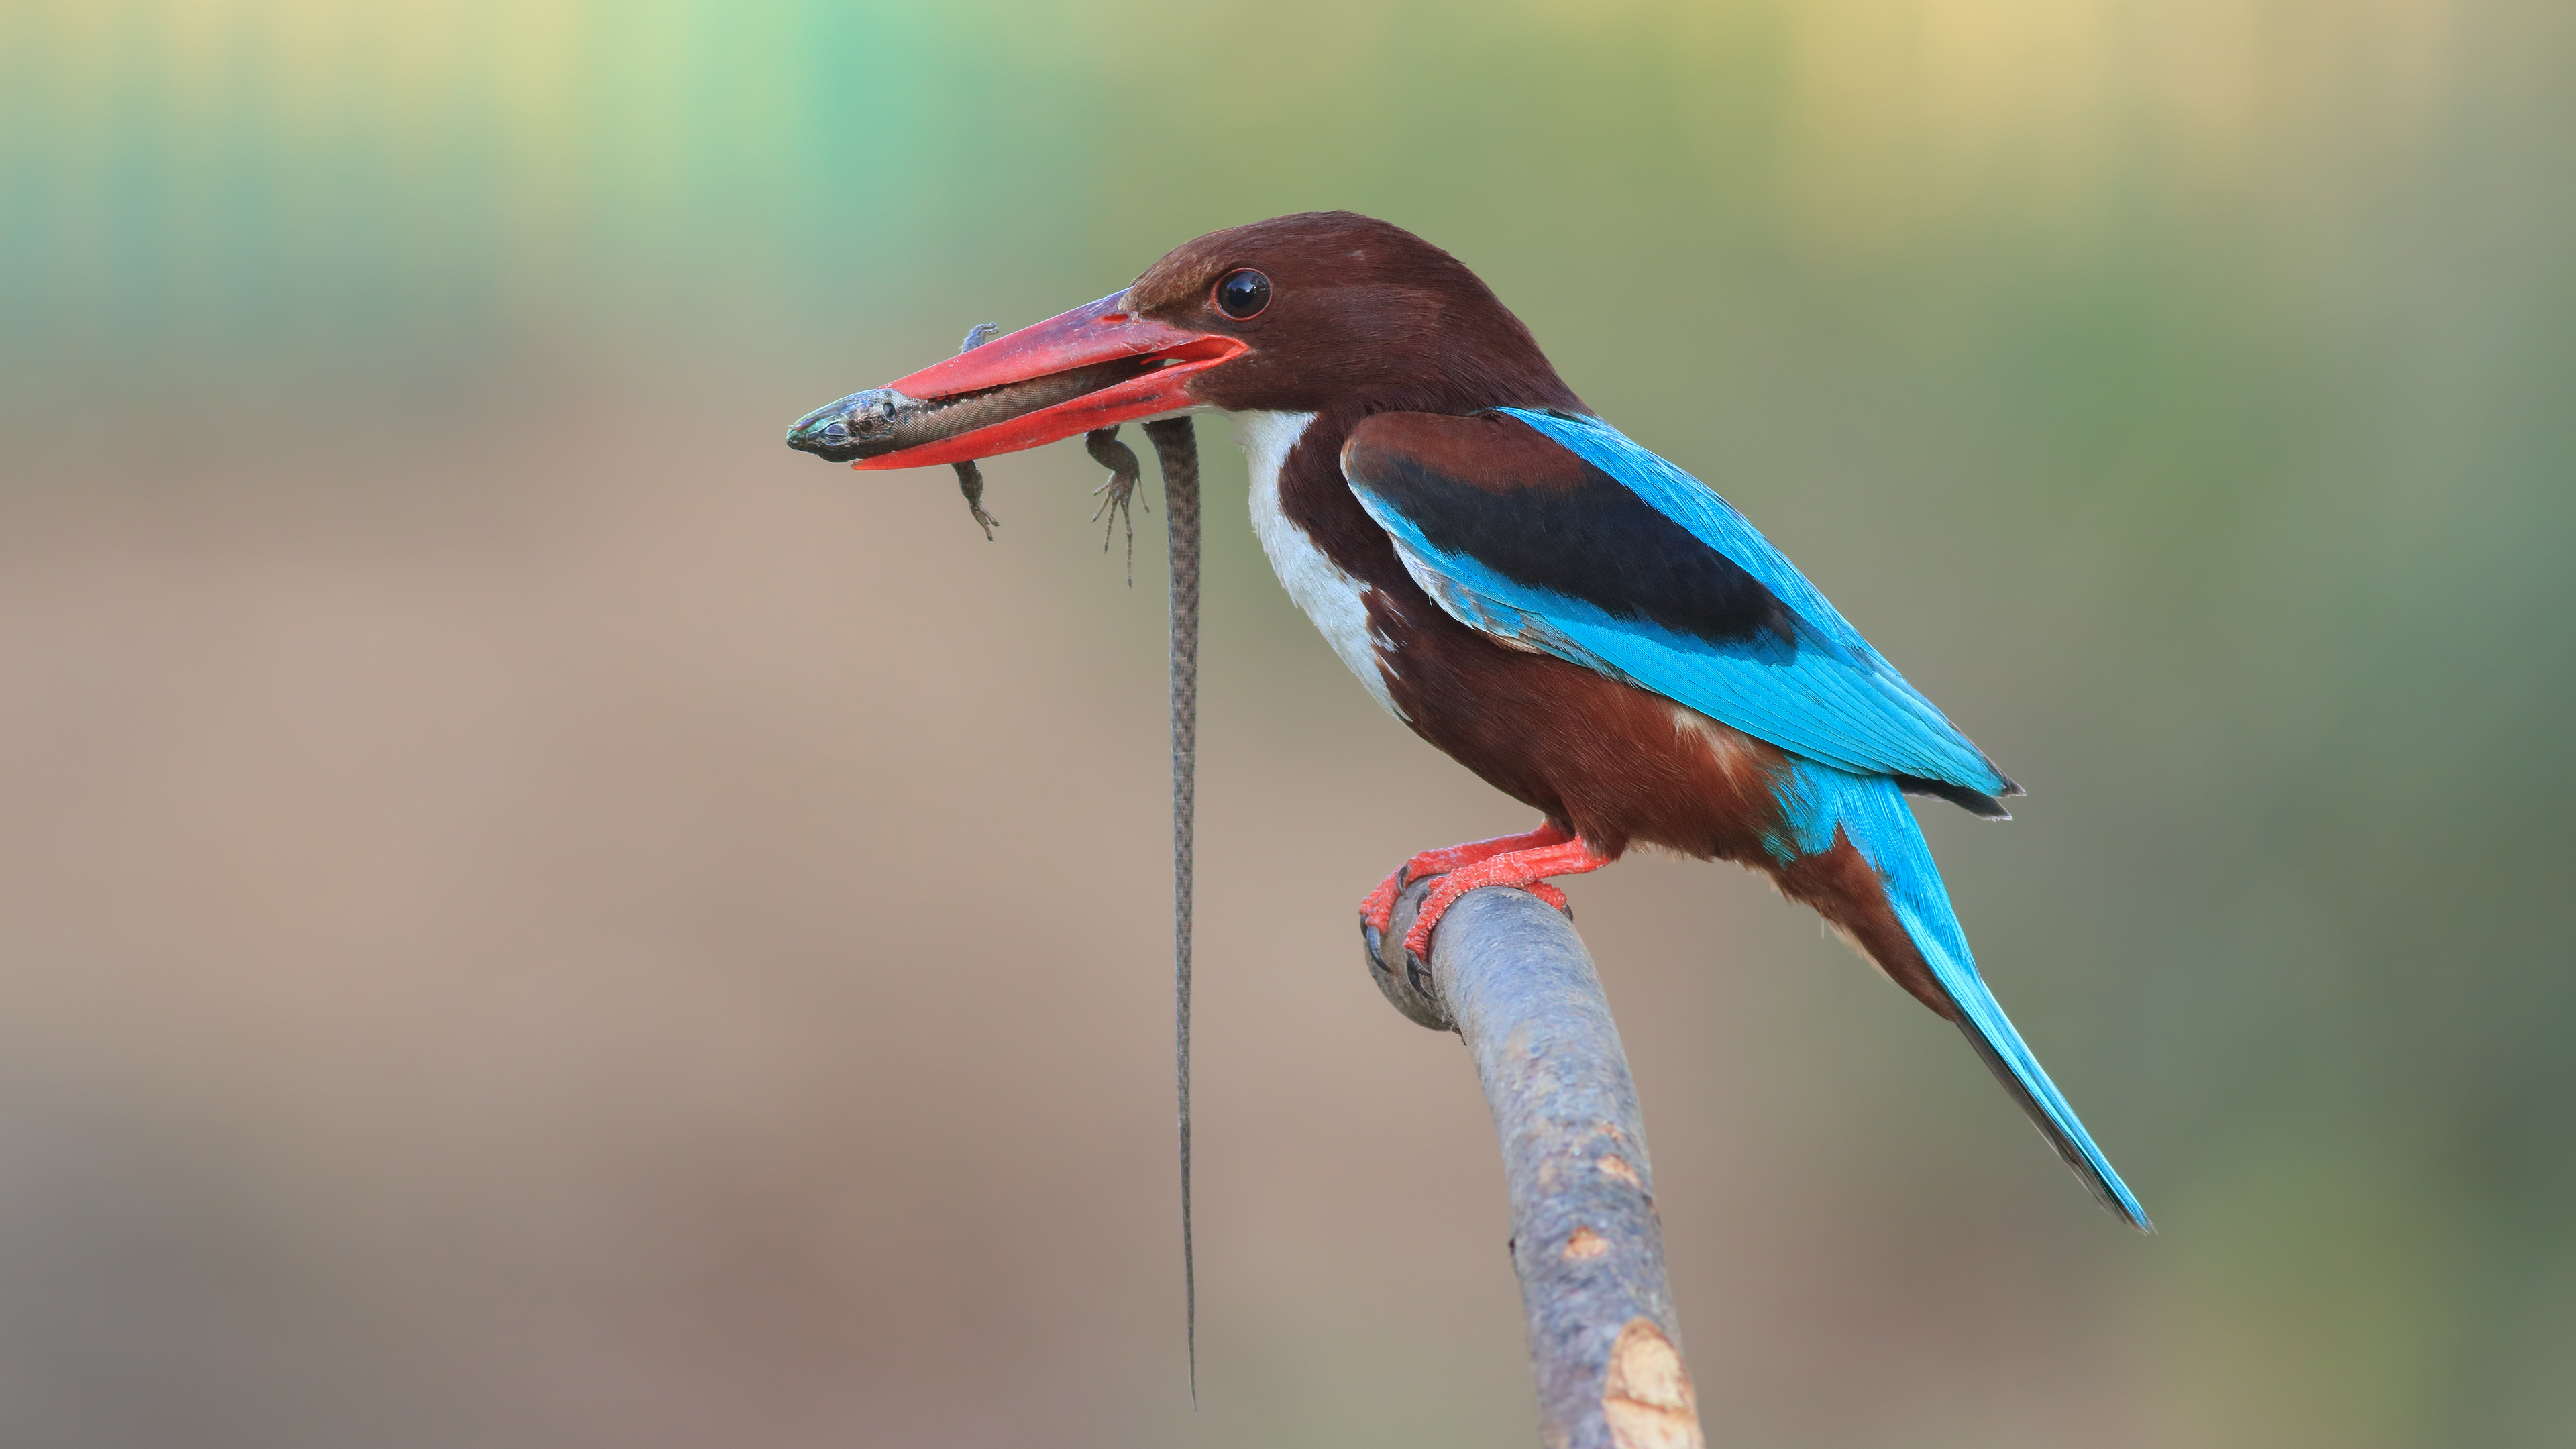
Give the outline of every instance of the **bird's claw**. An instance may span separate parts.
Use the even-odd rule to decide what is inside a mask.
[[[1383,918],[1373,920],[1365,906],[1360,924],[1366,958],[1374,971],[1383,972],[1388,970],[1385,952],[1389,922]],[[1409,948],[1404,951],[1404,975],[1406,983],[1425,1001],[1435,1003],[1439,1000],[1435,982],[1428,961],[1419,953]],[[1425,1025],[1437,1024],[1426,1020]]]
[[[1381,936],[1390,928],[1393,909],[1404,888],[1411,883],[1408,877],[1410,863],[1399,867],[1368,894],[1360,905],[1363,928],[1373,936]]]
[[[1562,890],[1544,880],[1479,879],[1480,872],[1464,869],[1447,874],[1424,900],[1404,944],[1409,952],[1426,954],[1430,951],[1432,934],[1451,906],[1469,892],[1487,885],[1495,885],[1524,891],[1571,920],[1570,902]]]

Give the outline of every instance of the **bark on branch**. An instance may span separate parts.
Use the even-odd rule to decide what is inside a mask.
[[[1402,943],[1431,881],[1411,886],[1399,900],[1390,930],[1370,955],[1371,974],[1397,1009],[1422,1026],[1459,1033],[1473,1057],[1496,1127],[1509,1188],[1513,1261],[1522,1285],[1544,1442],[1551,1449],[1699,1449],[1704,1444],[1666,1279],[1648,1155],[1633,1082],[1597,972],[1568,920],[1526,892],[1486,887],[1459,899],[1439,924],[1427,964],[1409,960]]]

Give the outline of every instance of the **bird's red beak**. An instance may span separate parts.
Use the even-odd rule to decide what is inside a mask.
[[[1123,375],[1116,367],[1101,370],[1103,385],[1051,405],[851,463],[855,470],[883,470],[980,459],[1022,450],[1125,421],[1185,410],[1198,404],[1185,390],[1192,377],[1247,350],[1247,344],[1236,338],[1173,326],[1122,310],[1123,291],[979,346],[892,382],[885,391],[926,402],[1022,384],[1103,364],[1134,363],[1137,371]]]

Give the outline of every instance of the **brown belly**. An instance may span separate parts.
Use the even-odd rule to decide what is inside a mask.
[[[1415,732],[1490,783],[1580,834],[1598,849],[1615,856],[1633,844],[1660,846],[1693,856],[1769,866],[1761,840],[1777,814],[1773,782],[1788,759],[1781,750],[1658,695],[1549,656],[1512,648],[1437,612],[1426,599],[1408,609],[1381,590],[1370,598],[1372,626],[1394,646],[1386,673],[1390,698]]]
[[[1549,656],[1514,649],[1432,610],[1427,598],[1410,612],[1381,592],[1371,597],[1371,623],[1399,662],[1385,673],[1392,701],[1417,733],[1500,789],[1532,806],[1610,856],[1639,843],[1738,863],[1770,877],[1785,895],[1814,909],[1865,958],[1945,1019],[1957,1012],[1891,909],[1878,874],[1848,840],[1784,865],[1764,845],[1778,822],[1777,778],[1791,760],[1785,751],[1647,691]]]

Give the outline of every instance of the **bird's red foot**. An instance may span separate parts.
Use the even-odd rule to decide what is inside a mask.
[[[1551,822],[1545,822],[1529,832],[1460,844],[1417,854],[1380,883],[1362,902],[1362,922],[1380,938],[1390,926],[1392,910],[1401,891],[1411,882],[1432,875],[1443,874],[1505,854],[1560,844],[1576,837]],[[1564,896],[1550,887],[1541,887],[1556,908],[1565,909]]]
[[[1527,889],[1561,911],[1566,907],[1563,893],[1543,883],[1543,877],[1587,873],[1612,863],[1616,857],[1599,853],[1577,836],[1561,843],[1494,855],[1486,860],[1456,869],[1443,876],[1424,901],[1404,944],[1409,951],[1428,959],[1432,933],[1448,908],[1470,891],[1489,885]]]

